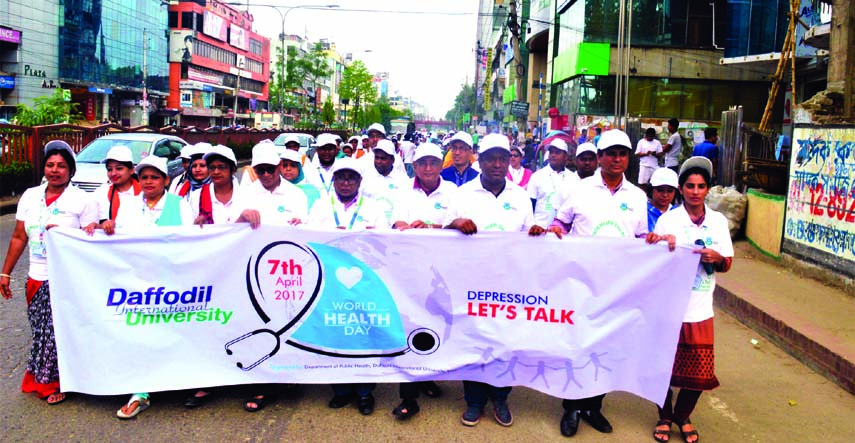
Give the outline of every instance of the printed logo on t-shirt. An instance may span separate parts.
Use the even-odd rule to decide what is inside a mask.
[[[509,202],[505,202],[503,206],[503,209],[507,210],[511,210],[512,208]]]
[[[435,209],[438,210],[442,209],[442,207],[441,203],[437,202],[436,202],[434,206]]]
[[[285,207],[281,205],[279,206],[278,206],[277,210],[279,211],[277,212],[284,213],[285,211]]]
[[[620,209],[623,211],[627,211],[629,208],[628,204],[626,202],[622,202],[620,206]]]

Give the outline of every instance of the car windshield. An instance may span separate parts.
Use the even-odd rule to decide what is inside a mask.
[[[110,139],[100,138],[91,143],[76,156],[77,163],[100,163],[106,156],[108,152],[113,146],[122,145],[126,146],[131,150],[134,164],[138,164],[143,157],[143,152],[149,153],[151,142],[132,140]]]
[[[290,136],[295,134],[281,134],[274,140],[274,144],[280,146],[285,146],[285,139]],[[301,146],[308,147],[309,143],[310,136],[303,134],[296,134],[296,136],[299,140]]]

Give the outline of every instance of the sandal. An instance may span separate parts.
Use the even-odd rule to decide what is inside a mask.
[[[150,400],[134,393],[124,408],[117,411],[117,417],[121,419],[129,419],[134,417],[150,407]],[[130,411],[126,413],[122,409]]]
[[[61,403],[65,401],[67,397],[65,393],[59,392],[58,391],[49,395],[45,400],[48,405],[56,405]]]
[[[681,435],[684,442],[688,443],[699,443],[699,435],[697,431],[698,430],[684,431],[683,428],[686,425],[690,425],[691,423],[690,419],[686,419],[686,420],[682,422],[675,420],[675,424],[679,425]],[[696,436],[696,439],[691,442],[689,442],[689,437]]]
[[[656,441],[663,443],[670,441],[670,434],[672,422],[668,420],[659,420],[656,424],[656,426],[653,432],[653,436]],[[661,426],[668,426],[668,431],[658,429]]]
[[[248,412],[252,413],[257,412],[261,410],[269,403],[273,401],[270,395],[259,394],[246,400],[244,403],[244,409]],[[250,406],[254,404],[256,406]]]
[[[403,401],[400,405],[393,409],[392,414],[399,419],[407,419],[419,413],[420,411],[420,407],[416,401]]]
[[[426,381],[422,382],[419,382],[419,388],[427,397],[432,398],[438,398],[442,396],[442,391],[440,387],[433,381]]]

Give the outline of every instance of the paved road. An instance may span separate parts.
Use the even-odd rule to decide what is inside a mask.
[[[560,401],[528,389],[516,388],[510,398],[516,421],[511,428],[502,428],[488,416],[475,428],[464,428],[458,420],[463,406],[461,385],[455,382],[441,382],[446,394],[441,400],[422,399],[422,413],[407,422],[398,422],[388,413],[397,403],[397,385],[381,385],[377,391],[378,409],[373,416],[363,417],[352,407],[332,411],[325,406],[332,392],[324,385],[299,386],[295,394],[254,415],[243,411],[240,404],[246,392],[239,387],[223,388],[215,401],[198,410],[185,410],[180,404],[183,393],[155,393],[152,398],[153,407],[132,421],[122,422],[115,418],[115,411],[127,400],[127,396],[99,397],[75,394],[61,405],[51,406],[19,390],[29,348],[29,327],[26,320],[23,287],[27,264],[24,258],[14,271],[16,296],[12,301],[0,301],[0,441],[165,441],[187,440],[210,441],[289,441],[570,441],[560,436],[557,423],[561,415]],[[716,318],[717,373],[723,387],[702,396],[693,418],[704,442],[849,442],[855,421],[855,398],[763,340],[755,347],[749,341],[757,336],[730,317],[720,313]],[[603,436],[583,423],[574,441],[595,442],[653,442],[651,434],[656,418],[655,405],[627,393],[612,393],[606,398],[605,411],[615,428],[615,433]],[[15,217],[4,216],[0,218],[0,247],[4,260]],[[681,441],[675,426],[671,441]]]

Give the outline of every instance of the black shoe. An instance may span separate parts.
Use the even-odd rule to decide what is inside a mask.
[[[187,408],[196,408],[201,406],[208,402],[212,398],[214,394],[209,391],[204,391],[208,393],[201,396],[197,396],[198,392],[191,396],[185,399],[184,406]]]
[[[560,422],[560,431],[562,435],[566,437],[570,437],[574,436],[577,432],[579,423],[579,411],[573,411],[565,410]]]
[[[359,397],[357,401],[357,405],[359,412],[363,415],[369,415],[373,413],[375,405],[375,397],[371,394],[367,394],[369,395],[363,397]]]
[[[407,419],[419,413],[420,411],[420,407],[416,399],[408,398],[409,399],[404,399],[400,405],[393,409],[392,414],[400,419]]]
[[[336,409],[341,408],[347,405],[351,402],[352,398],[352,394],[346,394],[344,395],[335,395],[330,401],[328,405],[331,408]]]
[[[580,415],[582,419],[592,426],[593,428],[602,433],[610,433],[614,430],[608,420],[604,417],[600,410],[596,410],[594,411],[582,411]]]

